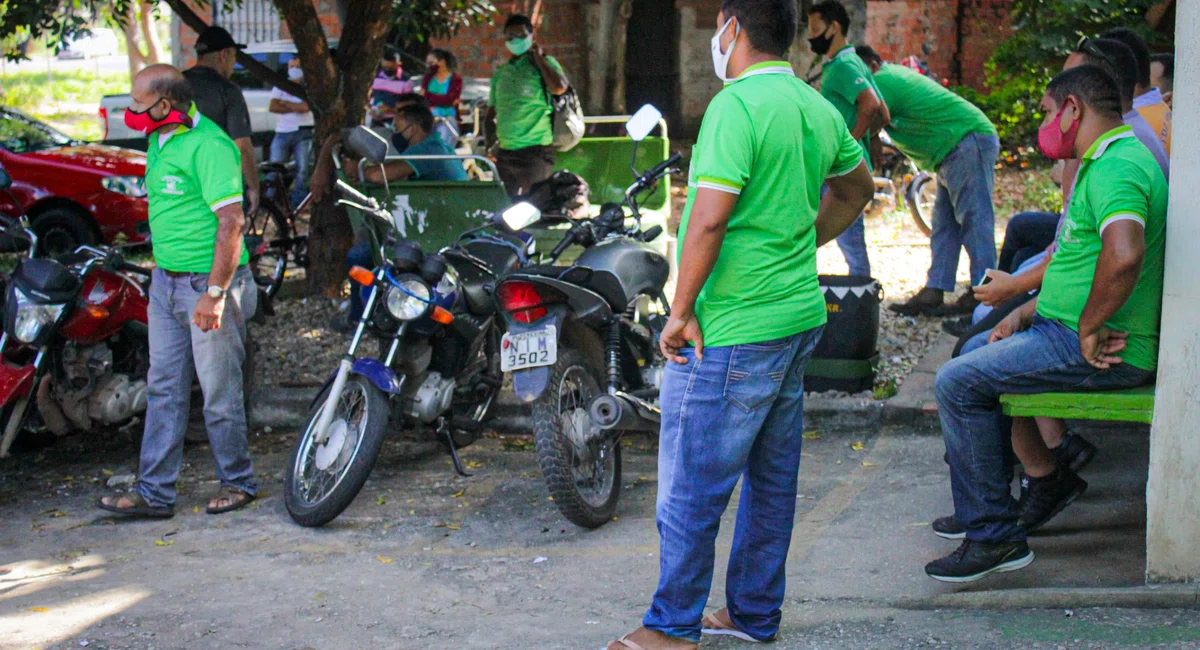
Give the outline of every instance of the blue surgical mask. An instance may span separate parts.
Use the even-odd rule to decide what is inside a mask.
[[[530,50],[533,44],[533,38],[531,34],[522,38],[506,40],[506,46],[511,53],[515,56],[521,56]]]
[[[303,78],[304,74],[302,69],[298,68],[289,67],[287,73],[289,80],[295,81],[299,81]]]

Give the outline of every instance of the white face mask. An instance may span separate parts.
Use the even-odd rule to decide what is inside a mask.
[[[715,72],[717,77],[723,81],[731,81],[727,74],[728,63],[740,32],[740,24],[735,26],[735,32],[734,39],[730,44],[728,51],[723,53],[721,51],[720,39],[734,18],[730,17],[718,33],[713,37],[711,42],[712,58]]]
[[[298,68],[288,68],[288,78],[293,81],[300,81],[303,77],[303,73],[302,69]]]

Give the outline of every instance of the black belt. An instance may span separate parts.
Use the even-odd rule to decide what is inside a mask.
[[[163,269],[164,274],[170,277],[176,278],[185,277],[189,277],[195,274],[191,272],[185,272],[171,271]]]

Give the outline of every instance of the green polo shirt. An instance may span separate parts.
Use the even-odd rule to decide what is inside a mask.
[[[897,147],[923,169],[934,170],[967,135],[974,133],[996,136],[997,131],[985,114],[973,104],[927,77],[904,66],[885,64],[874,76],[875,83],[891,114],[891,122],[885,129]]]
[[[857,55],[853,46],[848,45],[836,53],[824,64],[822,72],[821,93],[838,110],[849,130],[855,129],[858,114],[857,103],[859,94],[869,87],[882,100],[883,96],[867,66]],[[860,142],[864,158],[870,168],[869,144],[870,135],[865,133]]]
[[[1084,156],[1057,241],[1058,246],[1046,271],[1038,301],[1038,313],[1077,330],[1080,316],[1091,292],[1095,268],[1102,246],[1101,232],[1109,225],[1119,220],[1132,220],[1144,225],[1145,255],[1140,277],[1125,305],[1105,323],[1110,329],[1129,333],[1126,349],[1119,354],[1127,364],[1149,371],[1156,370],[1163,282],[1168,188],[1167,183],[1152,153],[1136,139],[1131,127],[1124,126],[1106,133],[1093,144]]]
[[[540,73],[531,55],[526,54],[512,59],[497,68],[491,81],[489,103],[496,111],[496,133],[501,149],[515,150],[533,146],[547,146],[553,144],[552,107],[547,98],[547,90]],[[560,74],[565,76],[562,67],[553,57],[546,56],[548,63]]]
[[[818,284],[815,225],[821,189],[827,178],[851,172],[862,162],[863,153],[835,109],[807,84],[796,78],[788,62],[770,62],[751,67],[719,93],[708,106],[691,160],[688,197],[679,229],[681,248],[687,245],[687,229],[698,189],[707,188],[738,195],[715,267],[697,298],[696,311],[707,346],[727,346],[768,341],[788,336],[826,324],[826,305]]]

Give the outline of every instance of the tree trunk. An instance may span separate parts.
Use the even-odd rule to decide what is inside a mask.
[[[305,75],[309,102],[315,117],[315,143],[323,143],[327,137],[341,129],[361,124],[365,112],[368,90],[384,47],[390,13],[390,0],[361,0],[347,4],[342,38],[339,42],[336,61],[330,57],[326,38],[311,0],[274,0],[287,24],[297,47]],[[333,192],[313,208],[308,237],[310,262],[307,272],[309,294],[340,297],[345,279],[345,255],[352,243],[353,236],[346,214],[335,206],[336,197]]]
[[[162,59],[162,48],[155,23],[154,4],[143,0],[140,4],[139,11],[140,24],[142,36],[146,43],[146,50],[144,58],[146,64],[158,64]]]

